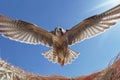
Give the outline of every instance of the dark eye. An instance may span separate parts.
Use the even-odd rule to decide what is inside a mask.
[[[60,31],[63,31],[61,30],[63,29],[59,28]]]

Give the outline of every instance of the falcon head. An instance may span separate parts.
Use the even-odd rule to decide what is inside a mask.
[[[65,30],[64,29],[60,27],[56,27],[54,31],[55,33],[55,35],[62,35],[67,31]]]

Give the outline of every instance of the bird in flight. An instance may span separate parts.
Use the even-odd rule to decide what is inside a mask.
[[[17,41],[26,43],[31,44],[43,44],[50,47],[52,48],[48,51],[44,53],[43,52],[44,57],[48,58],[48,60],[52,61],[52,62],[61,64],[62,66],[66,64],[69,64],[78,57],[79,53],[78,53],[74,51],[69,48],[69,45],[71,45],[75,43],[80,42],[84,40],[92,37],[103,32],[111,27],[116,24],[116,21],[120,19],[120,4],[115,7],[100,14],[95,15],[90,17],[86,19],[74,26],[70,29],[69,30],[65,30],[62,28],[58,27],[54,29],[55,30],[50,32],[46,30],[45,30],[38,26],[28,22],[20,20],[14,20],[7,17],[3,15],[0,15],[0,32],[3,36]]]

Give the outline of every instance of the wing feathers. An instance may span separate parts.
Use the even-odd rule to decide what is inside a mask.
[[[32,44],[44,44],[50,46],[51,46],[53,42],[52,41],[52,35],[53,37],[52,33],[49,32],[40,28],[33,24],[20,20],[13,20],[2,15],[0,15],[0,34],[1,32],[4,36],[14,40],[27,43]]]
[[[116,22],[101,22],[100,25],[105,25],[112,26],[116,24]]]
[[[85,40],[87,38],[93,37],[94,36],[98,34],[103,32],[108,29],[112,26],[115,25],[117,20],[120,19],[120,5],[117,6],[101,14],[90,17],[86,19],[82,22],[78,24],[69,30],[68,31],[66,34],[67,37],[69,41],[68,40],[69,45],[70,45],[77,42]]]
[[[116,17],[111,17],[103,18],[102,21],[110,21],[111,19],[111,21],[120,19],[120,16],[114,16]]]

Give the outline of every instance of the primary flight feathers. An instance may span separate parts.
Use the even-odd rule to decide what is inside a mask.
[[[87,38],[89,38],[96,35],[97,34],[98,34],[105,31],[106,30],[112,26],[115,25],[116,22],[119,18],[120,20],[120,5],[117,6],[105,12],[98,15],[93,16],[88,18],[84,20],[78,24],[76,25],[67,32],[67,36],[69,40],[69,45],[73,44],[73,43],[81,41]]]

